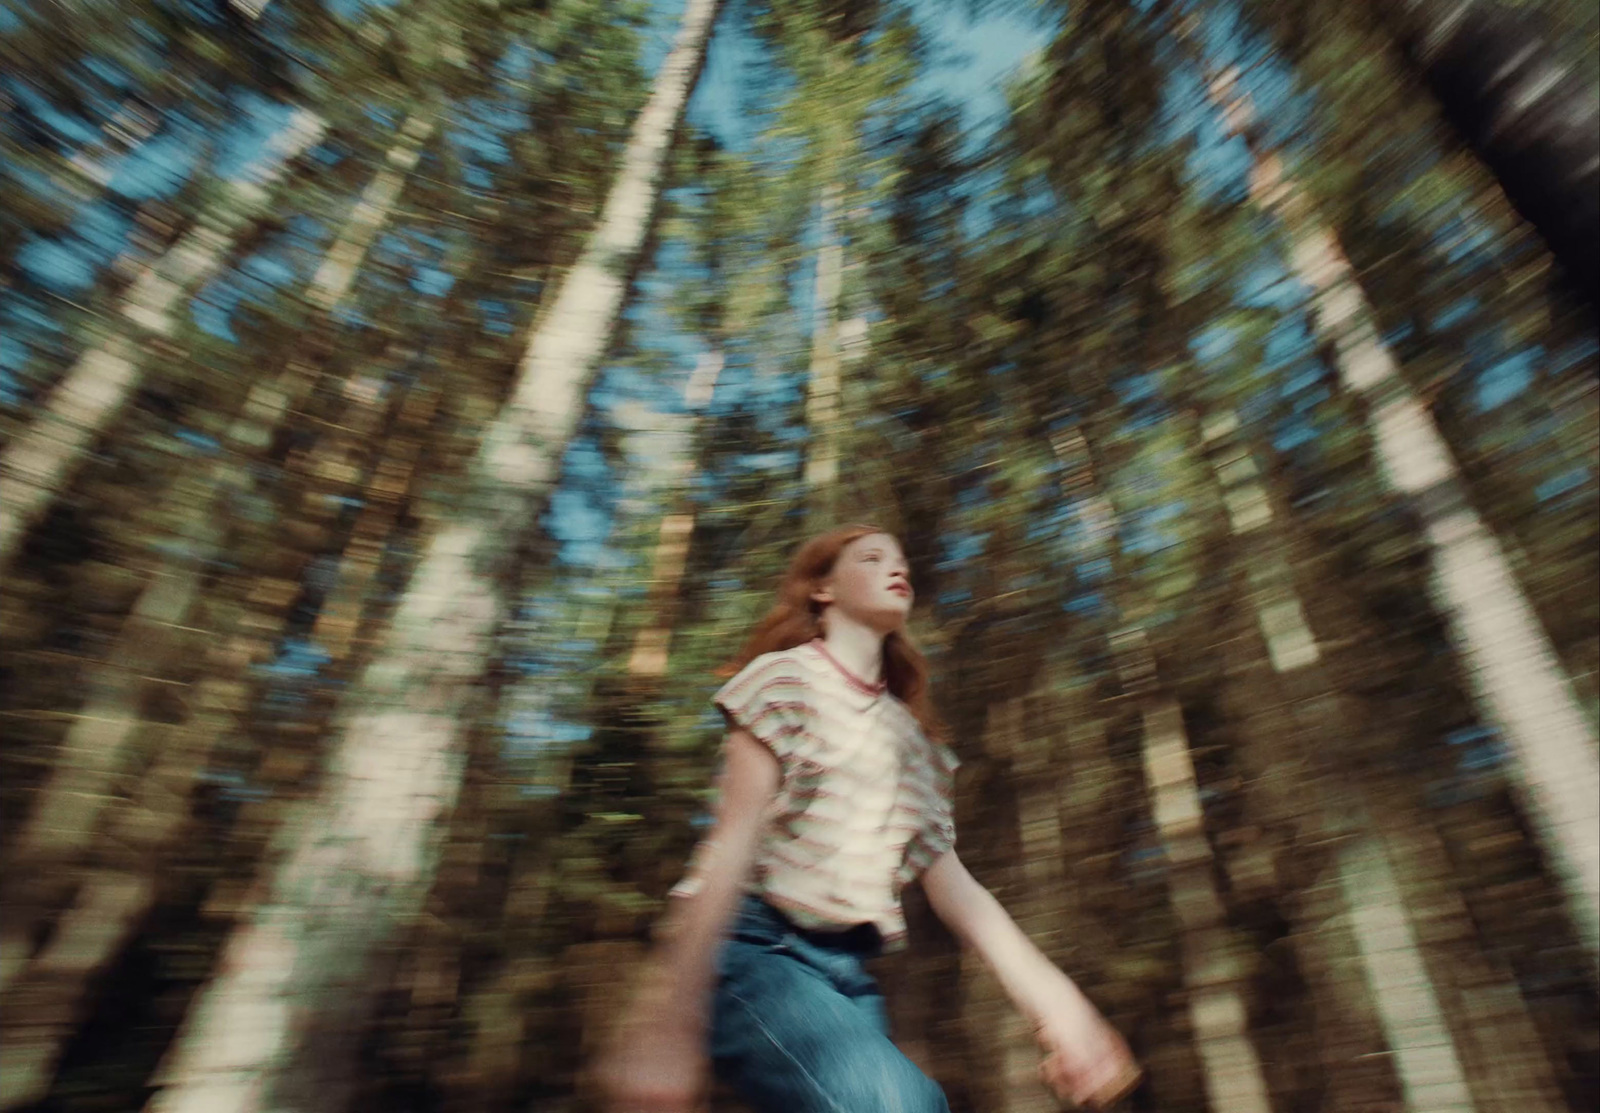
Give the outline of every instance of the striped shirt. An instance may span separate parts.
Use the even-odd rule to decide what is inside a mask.
[[[831,930],[871,922],[889,950],[903,946],[906,927],[900,900],[901,891],[955,843],[951,793],[957,760],[948,748],[929,739],[904,704],[884,689],[864,684],[836,663],[819,641],[758,657],[717,692],[713,700],[730,721],[770,748],[780,763],[781,781],[756,851],[754,868],[747,886],[805,928]],[[697,855],[673,895],[691,895],[701,886]]]

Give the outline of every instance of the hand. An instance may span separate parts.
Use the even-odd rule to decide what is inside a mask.
[[[1142,1078],[1142,1073],[1124,1040],[1085,998],[1078,997],[1056,1009],[1036,1026],[1036,1036],[1046,1054],[1040,1068],[1041,1078],[1058,1098],[1080,1107],[1097,1110],[1107,1108],[1133,1090]]]
[[[602,1094],[602,1108],[608,1113],[695,1113],[701,1107],[707,1086],[708,1069],[704,1026],[686,1022],[681,1009],[674,1014],[643,999],[634,1005],[596,1064],[595,1074]]]

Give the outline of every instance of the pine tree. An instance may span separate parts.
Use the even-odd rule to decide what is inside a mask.
[[[426,894],[437,820],[451,808],[461,783],[457,741],[474,680],[481,674],[504,606],[499,599],[500,569],[554,481],[559,451],[575,427],[582,396],[607,343],[658,199],[664,159],[703,57],[717,5],[710,0],[692,2],[649,101],[638,119],[590,245],[573,268],[529,344],[515,388],[474,459],[472,502],[434,535],[397,609],[388,641],[352,689],[324,789],[313,805],[322,818],[307,817],[268,897],[230,944],[221,975],[205,991],[162,1075],[163,1087],[152,1108],[179,1109],[241,1101],[259,1085],[281,1094],[350,1089],[350,1064],[341,1054],[313,1064],[298,1051],[304,1039],[327,1040],[366,1011],[365,995],[338,988],[349,978],[364,979],[376,949]],[[218,1057],[218,1035],[263,1010],[277,1018],[258,1028],[246,1055]],[[276,1004],[286,993],[314,1007],[297,1031]],[[309,911],[337,907],[338,919],[295,941]]]
[[[1207,88],[1232,131],[1254,141],[1251,198],[1281,221],[1292,238],[1293,270],[1313,291],[1318,330],[1332,343],[1343,386],[1368,401],[1375,442],[1388,484],[1419,502],[1434,555],[1434,591],[1470,664],[1473,681],[1519,758],[1526,800],[1570,888],[1571,914],[1592,953],[1600,954],[1600,839],[1594,838],[1595,798],[1600,799],[1600,762],[1592,742],[1593,731],[1493,535],[1461,497],[1455,462],[1427,413],[1404,386],[1392,356],[1373,329],[1371,312],[1336,237],[1321,223],[1275,151],[1263,148],[1248,95],[1239,87],[1236,71],[1211,73]]]

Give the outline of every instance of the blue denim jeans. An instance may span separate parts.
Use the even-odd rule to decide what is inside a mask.
[[[719,978],[713,1006],[711,1052],[715,1072],[761,1113],[949,1113],[943,1091],[900,1052],[888,1036],[887,1015],[875,981],[861,963],[876,952],[875,935],[863,940],[860,932],[835,938],[799,929],[766,903],[752,896],[746,898],[719,958]]]

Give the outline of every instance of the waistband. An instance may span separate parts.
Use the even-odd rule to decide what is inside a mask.
[[[842,952],[860,957],[874,957],[883,951],[883,938],[876,925],[868,922],[831,929],[806,928],[795,923],[779,909],[757,894],[749,893],[745,897],[740,909],[739,925],[746,929],[759,925],[779,934],[792,933],[812,945]]]

